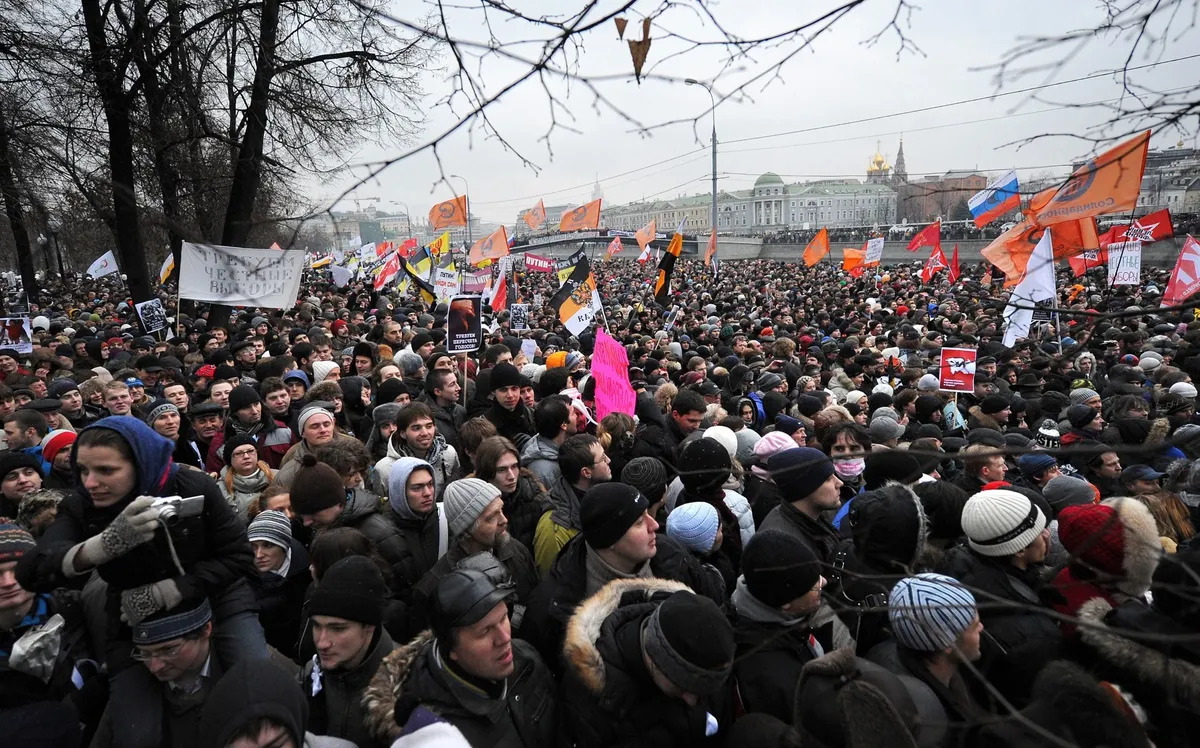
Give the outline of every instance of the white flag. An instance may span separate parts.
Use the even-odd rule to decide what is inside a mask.
[[[160,269],[159,278],[160,276],[160,285],[165,284],[173,271],[174,271],[175,265],[173,253],[168,253]]]
[[[1011,347],[1017,340],[1028,336],[1033,316],[1032,306],[1038,302],[1056,299],[1053,252],[1050,228],[1046,230],[1028,260],[1026,275],[1012,291],[1009,302],[1003,314],[1006,326],[1003,341],[1004,345]]]
[[[330,271],[335,284],[339,287],[344,287],[348,285],[353,277],[354,273],[352,270],[336,265],[330,264]]]
[[[91,278],[99,278],[114,273],[118,272],[119,268],[113,251],[109,250],[90,265],[87,272]]]

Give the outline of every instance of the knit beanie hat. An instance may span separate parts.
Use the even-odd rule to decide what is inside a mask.
[[[754,444],[753,453],[758,459],[761,464],[769,457],[779,452],[797,447],[795,440],[785,432],[775,431],[765,435]]]
[[[820,563],[808,546],[788,534],[775,530],[763,530],[756,533],[744,549],[741,561],[744,580],[748,591],[756,598],[768,606],[777,608],[805,595],[815,587],[820,577]]]
[[[390,403],[394,403],[397,397],[404,394],[412,395],[412,394],[401,378],[392,378],[382,382],[376,391],[376,402],[381,404]]]
[[[833,463],[827,455],[816,449],[805,447],[794,447],[777,453],[768,458],[767,467],[773,481],[790,501],[798,501],[808,497],[818,490],[834,471]]]
[[[298,433],[302,434],[308,421],[312,416],[320,414],[327,416],[331,419],[335,418],[329,410],[319,405],[311,404],[302,409],[297,419],[297,427]]]
[[[168,413],[172,413],[179,414],[178,408],[172,403],[164,399],[157,399],[151,403],[149,409],[146,413],[145,422],[152,426],[157,419]]]
[[[664,496],[670,477],[666,468],[662,462],[656,458],[650,457],[635,457],[626,464],[620,475],[620,481],[635,488],[645,497],[657,501]]]
[[[1051,419],[1047,418],[1042,423],[1037,433],[1035,440],[1038,446],[1044,449],[1057,449],[1060,445],[1060,434],[1057,424]]]
[[[405,376],[412,376],[416,375],[424,364],[420,355],[412,351],[402,351],[394,357],[394,361],[401,369]]]
[[[937,376],[930,374],[924,374],[918,381],[916,389],[922,392],[936,392],[939,388],[940,384]]]
[[[982,491],[973,495],[964,506],[961,522],[971,548],[982,555],[992,557],[1011,556],[1029,546],[1047,526],[1047,520],[1041,510],[1027,497],[1014,491],[998,489]]]
[[[802,422],[796,418],[782,414],[775,416],[775,424],[776,430],[790,436],[794,435],[796,431],[800,430],[803,426]]]
[[[1143,595],[1149,588],[1154,567],[1162,554],[1156,523],[1145,504],[1132,499],[1118,499],[1111,503],[1068,506],[1059,513],[1058,522],[1059,537],[1067,551],[1072,554],[1074,563],[1118,578],[1116,586],[1128,595]]]
[[[937,652],[951,645],[971,624],[977,614],[975,597],[960,582],[943,574],[924,573],[903,579],[894,586],[888,597],[888,616],[893,634],[900,645],[909,649],[924,652]]]
[[[333,371],[340,368],[339,364],[331,361],[314,361],[312,365],[313,374],[312,381],[314,385],[322,381]]]
[[[989,415],[994,414],[1011,407],[1008,399],[1001,395],[997,394],[985,396],[980,403],[980,409],[982,413]]]
[[[500,489],[488,482],[477,478],[463,478],[447,485],[443,495],[443,510],[446,514],[448,526],[451,537],[457,537],[469,531],[474,523],[493,501],[501,496]]]
[[[253,437],[243,434],[238,434],[227,439],[221,448],[221,455],[226,465],[231,464],[234,451],[240,447],[249,445],[255,447],[257,452],[257,445]]]
[[[511,363],[503,362],[490,369],[490,389],[493,392],[502,388],[512,386],[520,386],[521,382],[521,374]]]
[[[916,457],[905,450],[892,450],[870,452],[865,455],[865,465],[863,473],[864,488],[869,491],[879,488],[892,481],[907,485],[917,482],[923,473],[920,462]]]
[[[1067,506],[1090,504],[1095,503],[1097,495],[1095,487],[1085,480],[1071,475],[1062,475],[1051,480],[1042,489],[1043,496],[1051,506],[1056,516]]]
[[[735,651],[733,632],[729,621],[711,599],[682,589],[663,600],[649,616],[644,629],[643,647],[646,654],[660,672],[681,691],[704,697],[716,692],[728,681]]]
[[[251,406],[256,403],[261,403],[261,399],[257,391],[252,387],[248,385],[239,385],[230,392],[228,398],[228,406],[230,413],[235,413],[240,410]],[[320,363],[331,363],[329,362],[317,362]]]
[[[1081,405],[1085,404],[1090,400],[1100,396],[1098,392],[1089,388],[1077,388],[1070,391],[1069,396],[1070,403],[1073,405]]]
[[[0,482],[11,472],[20,468],[30,468],[36,470],[41,474],[41,461],[35,456],[29,453],[18,451],[16,452],[10,451],[0,456]]]
[[[712,552],[720,525],[719,514],[713,506],[703,501],[696,501],[676,507],[667,517],[666,526],[667,535],[678,541],[690,551],[701,554]]]
[[[72,379],[61,377],[52,381],[48,388],[48,394],[50,398],[62,399],[62,395],[72,391],[78,391],[79,387],[78,383]]]
[[[1018,469],[1027,480],[1034,480],[1036,476],[1057,466],[1057,461],[1053,456],[1043,452],[1034,452],[1027,454],[1021,455],[1017,460]]]
[[[11,522],[0,522],[0,564],[19,560],[27,553],[36,548],[36,543],[31,534],[23,528]]]
[[[266,510],[256,515],[249,525],[247,531],[247,541],[263,541],[271,543],[285,550],[289,549],[292,536],[291,524],[286,514],[277,510]]]
[[[346,491],[343,479],[331,466],[320,462],[311,454],[306,454],[301,459],[301,467],[296,472],[291,487],[291,503],[296,515],[313,515],[325,509],[345,503],[346,499]]]
[[[736,455],[738,444],[736,435],[732,430],[725,426],[716,425],[705,429],[702,434],[703,438],[712,440],[717,442],[724,448],[731,458]]]
[[[823,406],[821,400],[813,395],[804,394],[797,397],[796,402],[797,410],[803,415],[810,418],[820,411]]]
[[[1095,419],[1099,412],[1095,408],[1080,404],[1069,406],[1066,412],[1066,416],[1069,423],[1076,429],[1081,429]]]
[[[308,605],[308,617],[323,615],[376,626],[381,624],[388,591],[378,567],[370,558],[363,556],[351,556],[337,561],[327,570],[310,599]]]
[[[1196,398],[1198,392],[1196,387],[1191,382],[1177,382],[1169,387],[1169,394],[1178,395],[1187,398]]]
[[[61,450],[73,444],[77,436],[75,432],[60,429],[49,431],[41,442],[43,458],[48,462],[52,463]]]
[[[581,531],[586,543],[594,549],[600,550],[612,547],[618,542],[634,523],[638,521],[649,507],[647,499],[632,486],[614,482],[607,482],[592,487],[582,496],[580,508]]]
[[[725,447],[714,439],[700,438],[686,443],[677,461],[681,482],[688,491],[702,491],[718,488],[729,478],[732,467],[731,457]]]

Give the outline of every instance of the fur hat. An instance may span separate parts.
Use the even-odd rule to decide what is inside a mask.
[[[1086,504],[1065,507],[1058,515],[1058,533],[1063,546],[1074,558],[1073,563],[1116,579],[1116,587],[1127,595],[1140,596],[1150,588],[1153,574],[1162,553],[1157,526],[1147,507],[1139,501],[1128,498],[1108,499],[1100,504]]]

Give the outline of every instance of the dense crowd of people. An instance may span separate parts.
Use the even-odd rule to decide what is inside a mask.
[[[516,295],[532,306],[527,329],[516,330],[508,310],[487,317],[484,347],[469,355],[446,353],[446,308],[359,280],[344,288],[310,270],[293,309],[236,310],[227,322],[161,291],[171,330],[144,336],[116,277],[53,279],[31,304],[32,350],[0,349],[0,731],[5,746],[528,746],[1187,746],[1200,723],[1200,509],[1199,324],[1191,308],[1164,308],[1165,269],[1146,268],[1141,285],[1108,288],[1103,269],[1077,279],[1061,268],[1057,308],[1014,346],[1003,345],[1003,282],[972,266],[956,283],[920,281],[920,263],[874,268],[855,278],[833,263],[725,262],[717,279],[699,261],[679,261],[666,307],[653,303],[653,267],[621,259],[593,263],[607,330],[625,349],[635,407],[612,412],[592,370],[596,330],[570,335],[548,302],[559,284],[554,273],[516,273]],[[943,347],[976,348],[973,392],[943,392],[937,376]]]

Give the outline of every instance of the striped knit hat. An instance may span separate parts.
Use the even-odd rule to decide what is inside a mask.
[[[0,524],[0,563],[16,561],[35,548],[36,544],[30,533],[23,528],[5,519]]]
[[[888,601],[888,617],[894,636],[900,645],[913,650],[925,652],[937,652],[951,645],[970,625],[977,614],[975,597],[960,582],[948,576],[931,573],[925,573],[903,579],[892,589]]]
[[[271,543],[285,550],[289,549],[292,537],[291,523],[282,511],[274,510],[266,510],[256,515],[249,525],[247,532],[247,541],[263,541]]]

